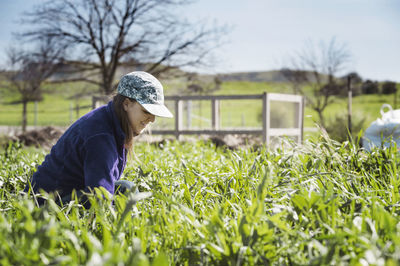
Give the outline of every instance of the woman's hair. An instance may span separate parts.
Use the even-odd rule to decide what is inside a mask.
[[[134,133],[133,132],[130,126],[130,125],[127,113],[124,109],[123,106],[123,101],[124,103],[125,99],[129,99],[132,102],[136,102],[135,100],[119,94],[116,94],[113,98],[113,103],[114,109],[119,120],[120,120],[121,126],[122,129],[125,134],[126,138],[125,139],[125,148],[127,148],[128,152],[131,152],[133,144]]]

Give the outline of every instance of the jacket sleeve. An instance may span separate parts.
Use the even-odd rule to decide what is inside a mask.
[[[96,187],[103,187],[112,194],[114,194],[114,184],[121,174],[119,171],[118,166],[119,158],[115,139],[112,135],[106,134],[100,134],[92,137],[87,140],[84,145],[84,174],[85,190],[87,192]]]

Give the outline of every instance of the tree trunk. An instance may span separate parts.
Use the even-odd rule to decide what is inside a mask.
[[[104,91],[105,95],[111,95],[113,93],[113,89],[112,82],[107,82],[105,85],[105,89]]]
[[[319,110],[317,110],[319,118],[320,124],[324,129],[325,127],[325,121],[323,116],[323,112]]]
[[[23,101],[22,104],[23,104],[22,121],[22,132],[24,133],[26,132],[27,122],[27,103],[28,103],[27,101]]]
[[[112,85],[112,81],[114,76],[110,77],[103,76],[102,89],[101,87],[102,91],[101,92],[105,95],[109,95],[113,93],[113,89],[114,89]]]

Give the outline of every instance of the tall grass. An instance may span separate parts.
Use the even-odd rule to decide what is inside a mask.
[[[302,147],[284,145],[273,152],[262,146],[249,149],[230,150],[216,147],[210,143],[199,142],[188,143],[166,142],[162,145],[138,144],[135,148],[136,159],[128,164],[124,178],[135,181],[140,193],[112,197],[100,189],[90,199],[93,206],[88,210],[75,201],[60,208],[51,198],[44,207],[37,207],[32,197],[21,193],[27,179],[43,159],[44,153],[28,153],[19,145],[9,145],[1,154],[0,187],[0,264],[5,265],[31,264],[94,265],[286,265],[360,264],[395,265],[400,258],[399,179],[399,158],[396,147],[378,150],[368,153],[351,143],[338,144],[322,134],[319,140],[305,143]]]

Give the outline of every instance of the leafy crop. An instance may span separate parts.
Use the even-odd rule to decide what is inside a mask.
[[[200,142],[189,143],[165,142],[162,146],[138,143],[135,148],[135,158],[127,167],[124,178],[135,181],[140,193],[111,197],[100,188],[90,198],[93,207],[87,210],[74,201],[60,208],[49,196],[48,204],[38,208],[31,196],[21,193],[26,181],[43,158],[43,153],[28,153],[19,145],[10,145],[0,154],[0,265],[35,264],[92,265],[286,265],[360,264],[393,265],[398,264],[400,251],[399,159],[396,147],[367,152],[348,142],[340,144],[322,136],[319,141],[305,143],[302,147],[283,147],[272,152],[264,147],[234,150],[216,148],[213,144]]]

